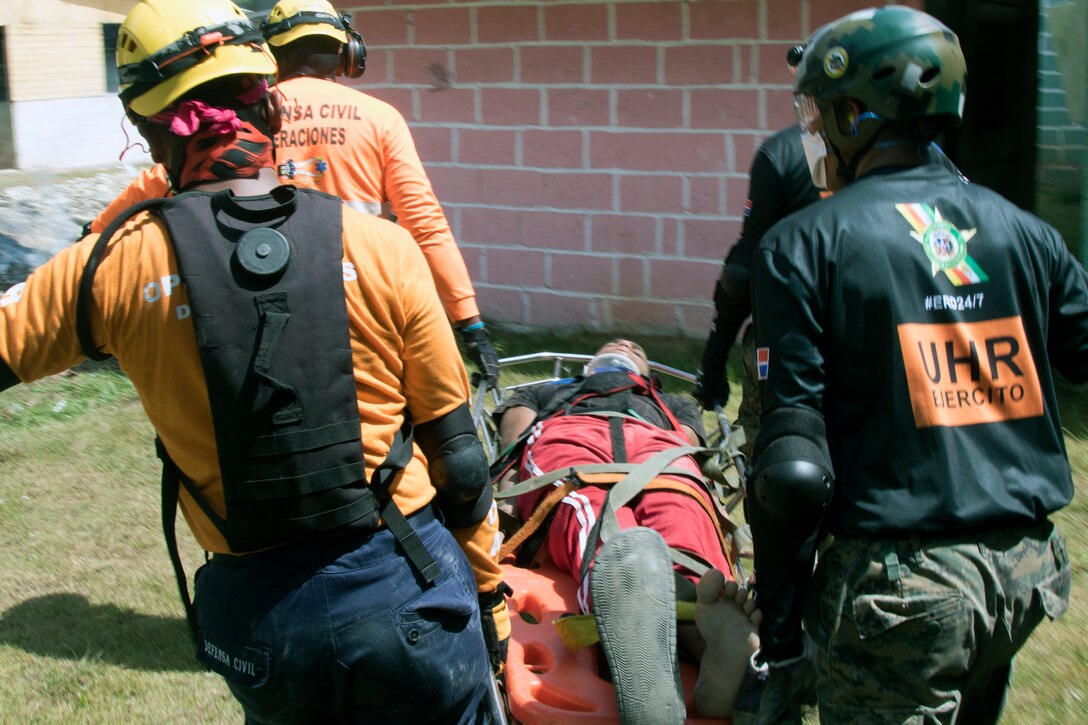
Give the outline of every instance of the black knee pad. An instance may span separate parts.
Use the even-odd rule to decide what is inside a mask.
[[[826,441],[826,429],[822,417],[815,412],[800,408],[779,408],[764,418],[754,453],[753,469],[747,481],[747,503],[750,508],[756,508],[771,519],[784,524],[795,524],[820,519],[830,502],[834,491],[834,478]]]

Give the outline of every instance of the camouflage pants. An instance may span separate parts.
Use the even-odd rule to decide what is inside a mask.
[[[813,650],[821,722],[910,723],[996,723],[1004,702],[1013,657],[1042,618],[1056,619],[1067,609],[1070,587],[1070,565],[1063,538],[1049,521],[1031,526],[947,539],[874,540],[838,537],[821,556],[813,580],[805,624]]]
[[[760,420],[762,409],[757,370],[754,337],[754,325],[748,324],[742,337],[742,355],[745,371],[742,383],[742,397],[739,405],[737,423],[744,429],[746,441],[741,448],[741,452],[750,459],[753,445],[760,426]]]

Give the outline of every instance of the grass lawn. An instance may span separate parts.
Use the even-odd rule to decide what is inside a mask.
[[[239,722],[242,715],[219,678],[201,671],[196,662],[160,531],[158,464],[152,449],[153,433],[127,380],[108,367],[58,376],[0,394],[0,722],[85,723]],[[1088,392],[1063,387],[1062,411],[1078,489],[1074,503],[1055,517],[1067,535],[1074,564],[1074,589],[1069,613],[1057,623],[1042,625],[1019,657],[1005,723],[1071,723],[1088,721],[1088,575]],[[606,338],[601,335],[533,335],[495,331],[496,344],[502,356],[544,351],[590,353]],[[655,361],[693,371],[702,343],[696,339],[639,337]],[[179,523],[179,539],[190,576],[202,560],[202,553]],[[739,392],[739,361],[733,360],[734,393],[728,413],[734,416]]]

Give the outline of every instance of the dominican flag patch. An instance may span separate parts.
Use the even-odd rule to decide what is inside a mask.
[[[769,368],[769,359],[770,353],[769,348],[766,347],[756,348],[757,376],[758,380],[765,380],[768,378]]]
[[[750,216],[752,209],[753,204],[751,199],[746,199],[743,210],[743,216],[746,218]]]

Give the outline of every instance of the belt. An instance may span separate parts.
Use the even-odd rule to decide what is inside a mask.
[[[217,552],[211,553],[210,560],[221,564],[234,565],[252,562],[261,558],[281,556],[286,553],[312,548],[323,548],[348,550],[364,542],[373,536],[384,531],[389,531],[384,523],[376,528],[364,531],[352,531],[326,536],[319,536],[290,542],[268,549],[242,554],[234,554]],[[420,527],[438,520],[433,504],[429,504],[405,517]]]

